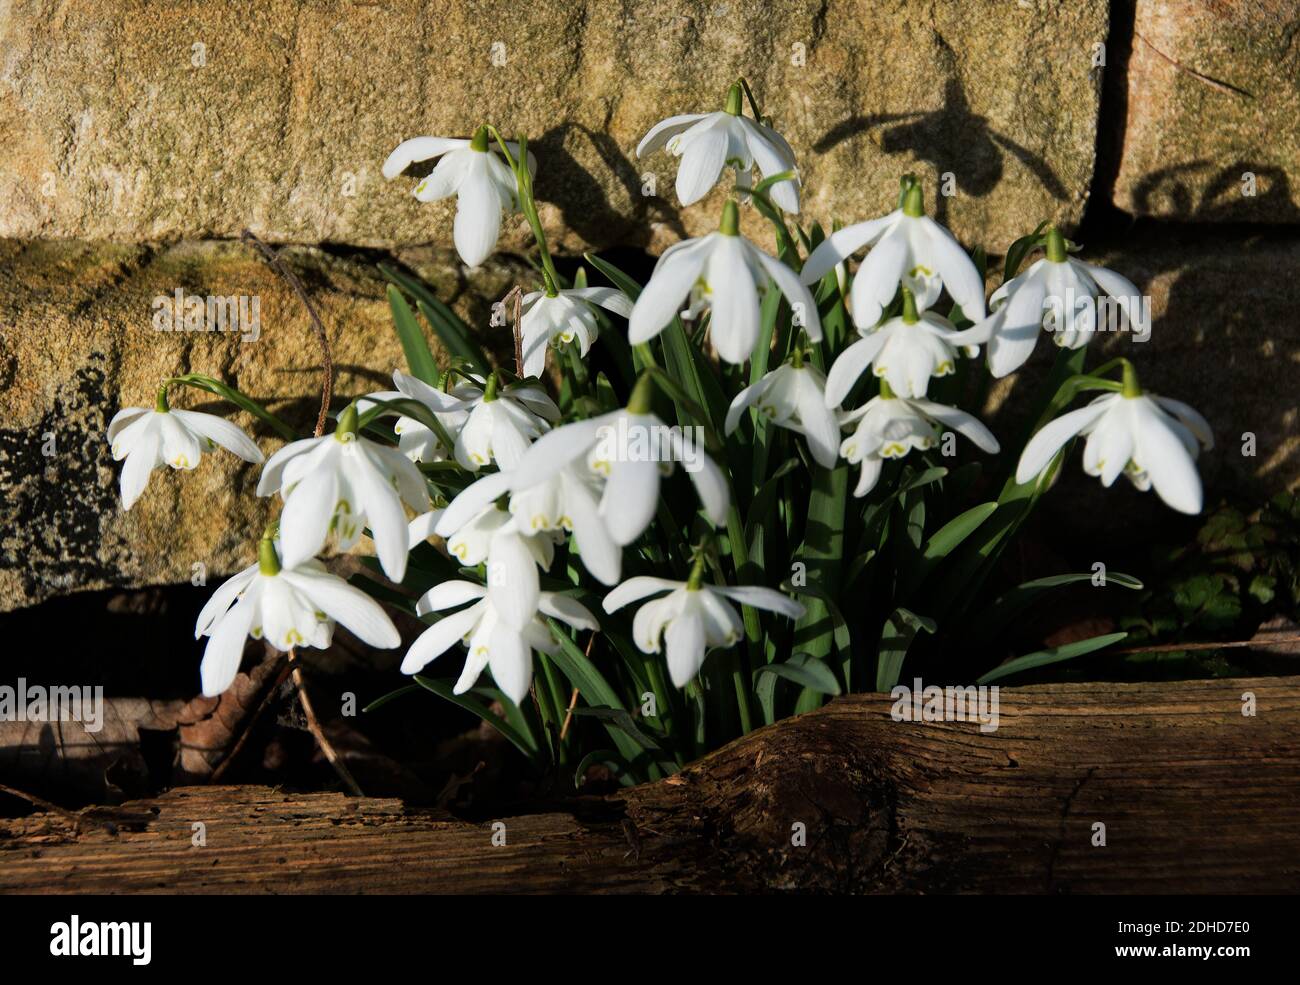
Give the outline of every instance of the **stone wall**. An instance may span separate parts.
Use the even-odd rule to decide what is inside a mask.
[[[1113,264],[1153,297],[1154,335],[1137,356],[1145,382],[1197,404],[1214,423],[1221,448],[1202,462],[1212,498],[1227,489],[1259,493],[1300,486],[1300,312],[1292,286],[1300,281],[1300,130],[1300,14],[1292,3],[945,0],[927,6],[888,0],[666,0],[654,3],[577,2],[262,0],[258,2],[13,0],[0,8],[0,610],[76,589],[188,580],[197,562],[214,578],[245,563],[266,503],[250,497],[254,470],[220,452],[184,478],[164,470],[129,515],[121,512],[103,428],[119,406],[147,403],[160,378],[191,370],[225,376],[296,423],[314,418],[320,361],[299,302],[236,236],[246,226],[273,242],[307,244],[289,253],[331,329],[340,395],[376,388],[401,360],[374,260],[388,257],[422,274],[476,326],[486,326],[489,304],[525,276],[523,220],[508,220],[497,259],[469,272],[450,254],[451,207],[413,201],[410,178],[384,183],[378,168],[397,141],[416,134],[464,134],[485,118],[533,140],[544,224],[561,253],[621,245],[655,251],[714,225],[720,193],[688,210],[677,206],[671,158],[634,159],[636,141],[661,116],[719,107],[726,85],[741,72],[797,151],[806,186],[802,219],[861,219],[891,208],[900,172],[920,174],[932,209],[966,242],[996,252],[1045,217],[1083,231],[1089,258]],[[262,338],[157,333],[151,325],[154,298],[175,293],[258,296]],[[1016,387],[998,387],[991,410],[1014,408]],[[1259,442],[1254,458],[1239,453],[1245,432]],[[193,391],[179,405],[214,403]],[[278,441],[255,431],[268,452]]]

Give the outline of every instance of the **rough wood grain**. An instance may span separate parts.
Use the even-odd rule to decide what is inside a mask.
[[[0,822],[0,892],[536,892],[569,891],[633,892],[795,890],[881,892],[1279,892],[1300,889],[1300,677],[1127,685],[1056,685],[1002,690],[999,729],[982,734],[974,723],[895,722],[886,696],[855,696],[752,734],[666,781],[603,798],[577,799],[548,812],[503,818],[506,845],[493,846],[493,821],[471,822],[385,800],[290,794],[258,787],[180,788],[160,798],[70,815],[41,814]],[[807,825],[806,848],[791,844],[796,822]],[[206,827],[206,848],[192,845],[194,822]],[[1254,694],[1258,713],[1242,715],[1244,693]],[[1093,846],[1095,822],[1105,824],[1106,846]]]

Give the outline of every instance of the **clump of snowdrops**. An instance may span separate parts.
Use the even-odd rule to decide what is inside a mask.
[[[579,776],[600,762],[626,783],[661,777],[727,740],[848,691],[891,689],[903,672],[941,667],[952,683],[987,681],[1090,652],[1123,637],[1113,634],[1001,662],[994,643],[1026,607],[1057,587],[1095,574],[1055,575],[1017,586],[997,584],[996,562],[1082,438],[1082,467],[1108,486],[1122,475],[1183,513],[1199,512],[1203,493],[1193,460],[1212,441],[1207,423],[1188,405],[1144,391],[1126,358],[1085,369],[1100,306],[1121,314],[1135,333],[1150,332],[1136,287],[1119,274],[1076,258],[1078,248],[1047,222],[1008,247],[998,287],[986,303],[984,251],[968,252],[926,213],[921,182],[903,176],[892,212],[833,231],[800,221],[800,178],[792,147],[763,119],[744,81],[731,86],[722,111],[670,117],[647,132],[636,153],[679,156],[676,193],[686,207],[734,172],[716,232],[668,248],[644,285],[593,254],[570,280],[560,275],[548,249],[532,192],[537,163],[526,147],[483,125],[468,139],[417,137],[397,146],[382,168],[394,180],[419,161],[437,163],[413,188],[420,201],[457,196],[453,242],[466,265],[479,265],[495,250],[503,213],[521,209],[535,236],[540,283],[513,298],[514,364],[492,366],[467,326],[419,280],[385,267],[394,322],[407,359],[389,392],[360,394],[336,409],[332,432],[302,437],[270,411],[216,379],[192,373],[162,383],[152,408],[122,409],[108,429],[128,510],[159,465],[191,470],[218,445],[262,467],[257,494],[282,500],[279,518],[249,540],[257,561],[217,588],[198,619],[203,693],[217,695],[233,683],[249,636],[285,650],[328,647],[337,622],[374,647],[406,647],[401,669],[417,682],[387,697],[425,689],[481,716],[540,767]],[[956,402],[1024,365],[1043,334],[1060,347],[1018,456],[1002,456],[998,438]],[[183,384],[228,398],[289,440],[268,459],[242,430],[220,417],[170,407],[169,394]],[[346,551],[370,534],[376,578],[339,579],[317,557],[330,548]],[[427,627],[404,640],[384,607],[409,611]],[[1111,573],[1106,584],[1137,588],[1135,578]]]

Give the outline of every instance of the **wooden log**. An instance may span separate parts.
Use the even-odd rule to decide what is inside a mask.
[[[1000,691],[998,728],[987,733],[971,722],[895,721],[888,695],[858,695],[752,733],[667,780],[604,797],[578,798],[539,812],[471,822],[392,800],[284,792],[264,787],[189,787],[152,799],[72,814],[44,813],[0,822],[0,891],[53,893],[188,892],[606,892],[779,891],[1071,893],[1124,892],[1293,892],[1300,888],[1300,677],[1137,684],[1078,684],[1007,688]],[[203,824],[204,846],[195,845],[195,824]]]

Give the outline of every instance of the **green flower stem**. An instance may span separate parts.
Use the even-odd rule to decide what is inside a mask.
[[[739,235],[739,216],[737,204],[734,200],[730,199],[724,202],[722,214],[718,230],[724,235],[735,236]]]
[[[909,289],[905,287],[901,288],[902,297],[902,319],[904,323],[909,325],[916,324],[919,320],[919,316],[914,293]]]
[[[483,402],[485,403],[494,401],[498,399],[499,379],[497,372],[494,371],[488,374],[483,395]]]
[[[481,125],[475,130],[470,143],[470,149],[480,153],[484,153],[488,151],[489,141],[489,128],[485,125]]]
[[[924,198],[920,183],[914,180],[904,191],[902,208],[905,215],[914,218],[924,216]]]
[[[505,158],[515,175],[520,208],[528,222],[539,250],[544,276],[549,279],[548,284],[558,285],[561,281],[552,259],[537,209],[532,184],[532,177],[527,165],[527,138],[523,136],[518,137],[518,159],[511,155],[504,139],[495,127],[488,125],[487,130],[492,134]]]
[[[691,591],[699,591],[701,587],[707,558],[705,550],[700,547],[696,552],[686,584],[687,589]]]
[[[154,411],[158,413],[164,413],[170,410],[167,396],[168,382],[164,382],[157,390],[155,401]]]
[[[274,545],[272,532],[269,526],[259,542],[258,553],[258,559],[259,571],[262,575],[275,576],[281,572],[281,564]]]
[[[1142,391],[1139,385],[1136,371],[1132,363],[1126,359],[1121,359],[1122,369],[1122,376],[1121,393],[1126,398],[1132,399],[1142,395]]]
[[[724,111],[730,115],[737,116],[741,114],[743,107],[743,88],[741,83],[738,81],[731,84],[728,89],[724,107]]]
[[[355,403],[350,403],[338,417],[335,434],[336,438],[342,438],[348,435],[355,435],[359,426],[359,417],[357,408]]]
[[[648,368],[642,372],[638,378],[626,405],[627,413],[638,415],[644,415],[652,412],[654,380],[653,375],[657,370],[653,368]]]
[[[586,390],[589,377],[587,369],[581,358],[579,346],[575,342],[563,346],[563,353],[573,378],[575,386],[580,389]]]
[[[797,273],[801,270],[802,262],[798,247],[778,209],[764,193],[752,188],[746,191],[750,196],[755,208],[771,223],[775,231],[778,243],[778,257],[789,264]]]
[[[731,658],[733,683],[735,688],[742,732],[747,735],[753,728],[753,718],[750,700],[753,671],[764,663],[761,652],[762,630],[758,614],[752,607],[742,604],[742,618],[745,629],[747,661],[742,661],[738,653]],[[728,540],[733,569],[738,586],[747,574],[749,560],[743,522],[736,501],[734,488],[731,488],[727,519]]]
[[[1045,236],[1045,244],[1046,258],[1050,261],[1056,263],[1064,263],[1067,258],[1067,250],[1065,241],[1060,231],[1054,224],[1047,228]]]

